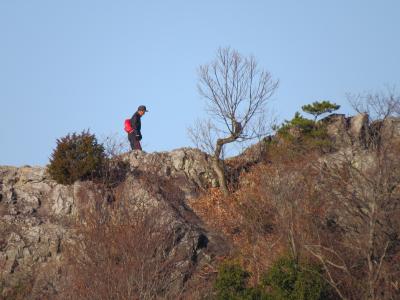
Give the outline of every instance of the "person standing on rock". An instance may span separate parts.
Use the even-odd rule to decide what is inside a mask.
[[[142,150],[142,149],[140,142],[141,138],[142,140],[141,129],[141,117],[148,111],[144,105],[140,105],[137,110],[133,115],[131,119],[131,125],[133,130],[132,131],[128,133],[128,139],[130,143],[132,150]]]

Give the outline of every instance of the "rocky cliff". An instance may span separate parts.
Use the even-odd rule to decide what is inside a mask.
[[[168,249],[170,253],[180,253],[177,265],[178,278],[174,288],[181,289],[188,280],[195,276],[197,269],[213,260],[217,256],[226,254],[230,246],[218,235],[209,232],[187,204],[188,200],[197,196],[200,190],[215,185],[209,160],[206,154],[194,149],[181,149],[170,152],[149,154],[133,151],[122,156],[122,160],[129,164],[124,180],[115,189],[105,189],[94,183],[88,182],[77,182],[70,186],[61,185],[50,179],[44,167],[0,167],[0,284],[2,296],[6,298],[14,289],[21,289],[29,283],[35,296],[44,294],[56,296],[62,287],[63,280],[64,250],[77,238],[74,229],[78,223],[85,222],[87,204],[100,202],[111,210],[116,204],[134,215],[138,206],[148,209],[158,208],[160,212],[158,223],[169,231],[173,249]]]
[[[24,166],[20,168],[4,166],[0,168],[0,297],[7,297],[16,292],[22,294],[27,290],[27,298],[58,297],[63,290],[68,277],[66,255],[70,246],[82,237],[76,228],[87,224],[94,211],[107,211],[108,217],[118,224],[122,211],[132,220],[141,211],[158,210],[153,231],[167,231],[169,242],[168,247],[162,250],[164,257],[174,257],[174,272],[168,275],[168,282],[174,282],[167,288],[175,291],[173,295],[184,294],[186,287],[197,282],[210,282],[210,276],[201,272],[217,259],[226,255],[231,251],[231,245],[223,236],[209,229],[191,209],[190,204],[198,196],[201,191],[216,185],[209,157],[199,150],[184,148],[169,152],[149,153],[134,151],[122,155],[119,159],[127,165],[122,178],[112,186],[107,186],[94,182],[77,182],[69,186],[61,185],[50,179],[45,168]],[[380,134],[390,131],[391,138],[400,138],[400,119],[388,119],[381,123],[377,122],[370,124],[366,115],[360,115],[348,118],[343,115],[333,115],[323,120],[327,125],[329,136],[341,152],[347,149],[366,149],[370,140],[375,137],[378,127]],[[250,166],[258,163],[265,154],[264,143],[259,143],[238,156]],[[97,227],[101,230],[102,223],[98,222]]]

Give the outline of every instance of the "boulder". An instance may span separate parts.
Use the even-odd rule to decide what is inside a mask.
[[[369,116],[366,114],[359,114],[355,116],[350,118],[350,127],[349,129],[352,142],[354,144],[361,147],[365,147],[367,144],[367,140],[369,136]]]
[[[321,122],[327,124],[327,130],[328,134],[336,146],[339,148],[354,146],[364,148],[367,144],[367,140],[369,136],[369,118],[367,114],[359,114],[355,116],[351,117],[347,117],[343,114],[332,114],[327,117],[321,120]]]

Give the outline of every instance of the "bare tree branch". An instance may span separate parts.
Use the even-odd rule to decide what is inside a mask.
[[[214,162],[214,169],[218,176],[220,186],[224,194],[228,194],[224,172],[220,160],[224,145],[231,143],[258,138],[265,132],[265,126],[258,126],[261,120],[265,120],[266,105],[278,86],[278,81],[273,79],[269,72],[259,69],[255,57],[245,57],[235,50],[228,48],[220,48],[217,52],[216,59],[211,63],[198,67],[198,92],[206,101],[206,108],[213,120],[203,125],[196,123],[195,128],[189,129],[189,135],[196,146],[213,154]],[[214,146],[211,147],[212,137]],[[211,134],[212,130],[218,134]],[[226,133],[222,137],[221,133]]]

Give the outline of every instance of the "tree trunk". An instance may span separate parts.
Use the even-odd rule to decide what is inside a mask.
[[[213,168],[217,176],[219,184],[221,190],[225,196],[229,195],[229,191],[227,185],[224,169],[219,159],[221,154],[223,145],[235,141],[239,136],[240,132],[239,132],[232,135],[227,138],[219,139],[218,139],[216,143],[216,146],[213,158],[213,164],[212,162]]]
[[[221,190],[225,196],[229,195],[229,189],[228,191],[225,175],[224,170],[219,159],[220,158],[213,157],[212,164],[214,170],[217,176],[218,180],[219,186]]]

